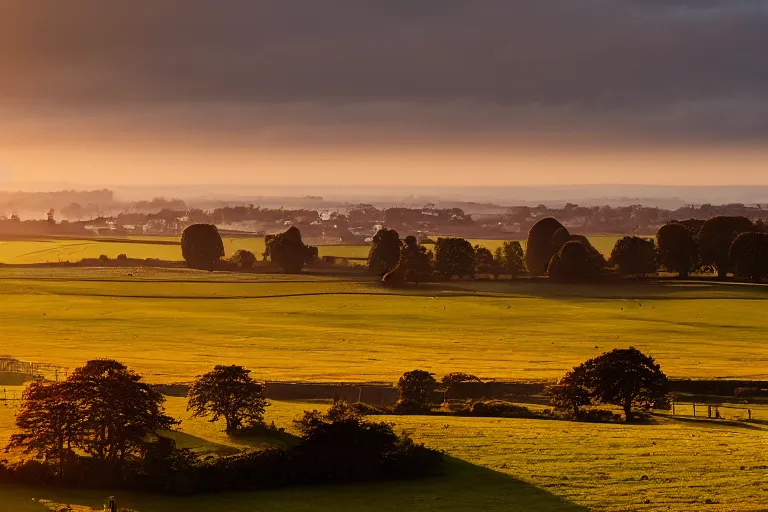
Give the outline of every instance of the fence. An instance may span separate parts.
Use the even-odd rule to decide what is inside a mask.
[[[768,405],[762,404],[707,403],[691,402],[673,402],[671,407],[670,414],[674,416],[684,416],[700,418],[732,420],[768,420]]]

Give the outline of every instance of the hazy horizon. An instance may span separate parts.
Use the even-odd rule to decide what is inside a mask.
[[[97,186],[229,184],[247,186],[312,185],[491,186],[585,184],[768,185],[768,63],[763,54],[768,45],[768,4],[757,0],[552,1],[545,4],[506,0],[453,1],[404,2],[230,0],[226,6],[206,0],[159,0],[149,5],[91,0],[20,2],[0,0],[0,169],[0,188],[17,183],[68,183]]]

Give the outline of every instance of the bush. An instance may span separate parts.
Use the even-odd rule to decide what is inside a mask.
[[[623,419],[620,415],[616,414],[609,410],[599,409],[582,409],[572,418],[578,421],[593,423],[620,423]]]
[[[255,254],[251,252],[246,250],[240,249],[235,252],[232,256],[231,261],[238,269],[243,270],[249,270],[253,268],[257,261]]]
[[[401,241],[398,232],[394,230],[382,229],[374,235],[368,257],[368,266],[370,271],[379,275],[383,276],[392,270],[398,263],[401,252]]]
[[[593,281],[599,276],[603,269],[599,262],[590,252],[587,246],[578,241],[568,241],[557,254],[553,256],[547,271],[550,278],[556,281],[563,282],[588,282]]]
[[[560,248],[553,245],[553,235],[564,226],[554,218],[549,217],[539,221],[530,229],[527,240],[526,253],[525,257],[528,270],[531,275],[537,276],[544,275],[547,271],[550,261]]]
[[[464,408],[458,413],[462,415],[481,417],[521,418],[536,418],[541,416],[527,407],[501,400],[480,400],[478,401],[469,401]]]
[[[733,268],[734,274],[738,277],[751,279],[752,281],[759,282],[764,277],[768,275],[768,233],[749,232],[740,234],[734,241],[730,249],[730,260]]]
[[[653,240],[632,236],[633,237],[626,236],[617,241],[612,251],[610,259],[611,263],[617,266],[621,274],[627,276],[638,276],[650,274],[657,271],[656,250],[655,244]]]
[[[392,412],[399,415],[421,415],[430,413],[432,411],[432,407],[426,403],[412,399],[402,398],[396,402]]]
[[[223,242],[216,226],[209,224],[194,224],[186,228],[183,233],[181,239],[182,255],[188,267],[197,269],[210,270],[214,270],[220,259],[225,256]]]
[[[306,246],[303,242],[300,230],[293,225],[286,232],[276,235],[270,235],[265,238],[265,247],[266,245],[265,257],[269,257],[273,263],[279,267],[281,271],[288,273],[300,273],[305,264],[314,262],[317,257],[317,248]]]

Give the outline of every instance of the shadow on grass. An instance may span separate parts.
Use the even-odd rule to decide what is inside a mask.
[[[215,510],[226,510],[230,512],[251,512],[256,509],[262,512],[328,512],[342,510],[363,510],[373,512],[443,511],[451,512],[470,511],[505,512],[587,512],[587,508],[563,500],[546,491],[502,473],[476,466],[457,459],[447,458],[445,476],[421,480],[385,482],[352,485],[297,487],[263,491],[227,493],[177,497],[119,492],[50,490],[0,486],[0,509],[28,512],[47,510],[38,504],[34,509],[32,499],[47,499],[57,503],[87,506],[99,510],[108,496],[115,495],[119,507],[129,507],[141,512],[165,512],[172,510],[191,512],[209,512]]]

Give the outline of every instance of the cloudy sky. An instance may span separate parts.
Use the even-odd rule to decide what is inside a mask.
[[[148,3],[124,0],[0,0],[0,181],[66,181],[98,184],[155,182],[274,184],[311,183],[484,185],[589,183],[768,184],[768,1],[759,0],[154,0]]]

